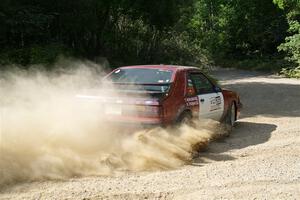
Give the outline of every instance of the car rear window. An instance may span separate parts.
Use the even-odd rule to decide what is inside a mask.
[[[161,84],[170,83],[171,81],[173,71],[169,70],[142,68],[129,68],[127,69],[119,69],[113,72],[108,78],[109,79],[113,82],[118,83],[125,83],[144,84]]]

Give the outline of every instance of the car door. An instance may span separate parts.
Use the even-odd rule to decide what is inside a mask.
[[[197,94],[199,102],[199,118],[207,118],[215,120],[220,120],[222,116],[224,109],[224,100],[223,95],[221,91],[216,91],[215,88],[216,88],[206,76],[199,72],[193,72],[189,74],[189,78],[190,80],[193,84]]]

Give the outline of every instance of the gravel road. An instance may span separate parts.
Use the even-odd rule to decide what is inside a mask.
[[[195,158],[192,164],[184,166],[176,170],[149,172],[130,172],[112,177],[107,176],[75,178],[62,181],[44,181],[18,184],[1,190],[0,199],[300,199],[300,80],[287,79],[261,73],[227,69],[219,69],[214,72],[225,87],[239,92],[244,106],[241,117],[230,136],[221,140],[211,143],[206,151],[200,153],[199,157]]]

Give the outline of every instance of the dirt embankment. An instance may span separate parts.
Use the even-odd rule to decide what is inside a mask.
[[[132,172],[117,174],[113,176],[93,176],[68,179],[60,181],[44,181],[18,184],[1,190],[0,199],[146,199],[256,199],[300,199],[300,84],[300,80],[286,79],[252,72],[222,69],[214,72],[225,87],[236,90],[240,93],[244,108],[241,118],[230,136],[220,141],[213,142],[205,152],[200,153],[199,157],[194,159],[192,163],[174,170],[147,172]]]

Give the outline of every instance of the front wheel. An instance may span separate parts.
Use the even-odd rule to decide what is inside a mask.
[[[229,134],[232,130],[236,120],[236,108],[234,103],[232,103],[229,108],[227,114],[225,118],[225,126],[228,133],[226,134]]]

